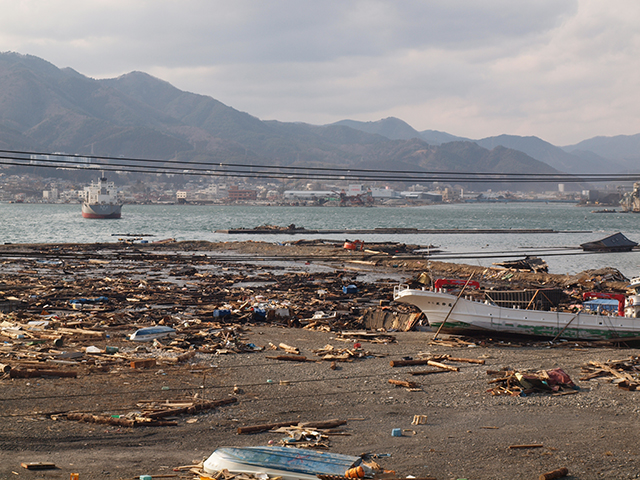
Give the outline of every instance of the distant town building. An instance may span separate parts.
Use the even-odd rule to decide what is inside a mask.
[[[257,191],[250,189],[241,189],[237,186],[230,186],[228,190],[228,196],[229,200],[234,201],[251,201],[257,199]]]
[[[177,199],[178,203],[182,203],[187,202],[188,198],[188,192],[185,190],[178,190],[176,193],[176,201]]]
[[[43,191],[43,200],[49,202],[56,202],[59,198],[59,190],[55,188],[54,189],[48,190]]]

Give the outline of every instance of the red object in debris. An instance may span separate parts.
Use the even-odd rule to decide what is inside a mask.
[[[364,242],[360,240],[356,240],[354,241],[345,241],[343,248],[351,250],[357,250],[362,251],[364,248]]]
[[[358,349],[362,347],[360,343],[355,343],[354,346],[355,349]]]
[[[467,285],[467,287],[471,287],[476,289],[480,288],[479,282],[475,281],[469,281],[465,280],[457,279],[437,279],[434,284],[434,288],[437,290],[444,287],[455,286],[462,286]]]
[[[583,300],[587,300],[589,298],[614,299],[618,301],[618,316],[624,316],[625,296],[621,294],[608,293],[600,292],[583,292]]]

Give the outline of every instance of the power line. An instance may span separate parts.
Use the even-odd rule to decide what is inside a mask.
[[[0,150],[0,164],[15,166],[28,166],[42,168],[62,168],[94,171],[99,169],[107,171],[150,174],[177,174],[191,176],[234,177],[248,178],[279,179],[348,180],[417,182],[516,183],[577,183],[611,181],[623,182],[640,181],[640,173],[630,174],[583,174],[579,176],[571,174],[537,173],[448,172],[426,171],[415,170],[401,171],[332,167],[310,167],[275,165],[265,165],[172,160],[146,159],[130,157],[125,158],[70,155],[58,153],[31,152],[7,150]],[[104,161],[113,163],[88,164],[86,160]],[[46,159],[33,159],[35,155],[50,157]],[[190,166],[186,169],[176,165]]]

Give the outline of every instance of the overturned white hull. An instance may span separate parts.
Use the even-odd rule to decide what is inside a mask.
[[[507,308],[484,302],[475,301],[445,293],[412,289],[402,285],[394,289],[394,300],[416,306],[422,310],[432,328],[437,329],[442,326],[441,331],[446,333],[497,332],[555,338],[595,340],[636,337],[640,337],[640,318],[597,314],[561,312]]]
[[[204,463],[204,471],[209,475],[224,469],[232,473],[247,473],[252,474],[265,473],[271,478],[280,476],[284,480],[317,480],[317,474],[343,476],[348,469],[361,462],[361,458],[333,453],[294,448],[271,446],[267,447],[226,447],[218,448]]]

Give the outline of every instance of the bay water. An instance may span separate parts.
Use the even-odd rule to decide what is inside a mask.
[[[115,242],[127,235],[150,235],[142,238],[151,242],[168,238],[217,242],[254,240],[283,244],[296,240],[316,238],[341,241],[346,239],[343,235],[291,234],[255,235],[216,233],[217,230],[252,228],[263,225],[287,226],[292,224],[309,229],[330,229],[334,230],[388,228],[444,229],[551,229],[561,233],[419,234],[375,234],[357,235],[364,242],[395,242],[440,247],[442,258],[456,263],[489,266],[494,262],[522,258],[527,254],[539,256],[548,263],[550,273],[576,273],[583,270],[610,267],[617,268],[628,277],[640,276],[640,252],[595,254],[582,252],[578,247],[581,243],[597,240],[620,231],[629,239],[640,243],[640,215],[617,213],[592,213],[590,209],[567,203],[516,203],[483,203],[453,204],[411,207],[300,207],[244,206],[156,205],[123,205],[122,219],[102,220],[82,218],[80,204],[0,204],[0,243],[80,243]]]

